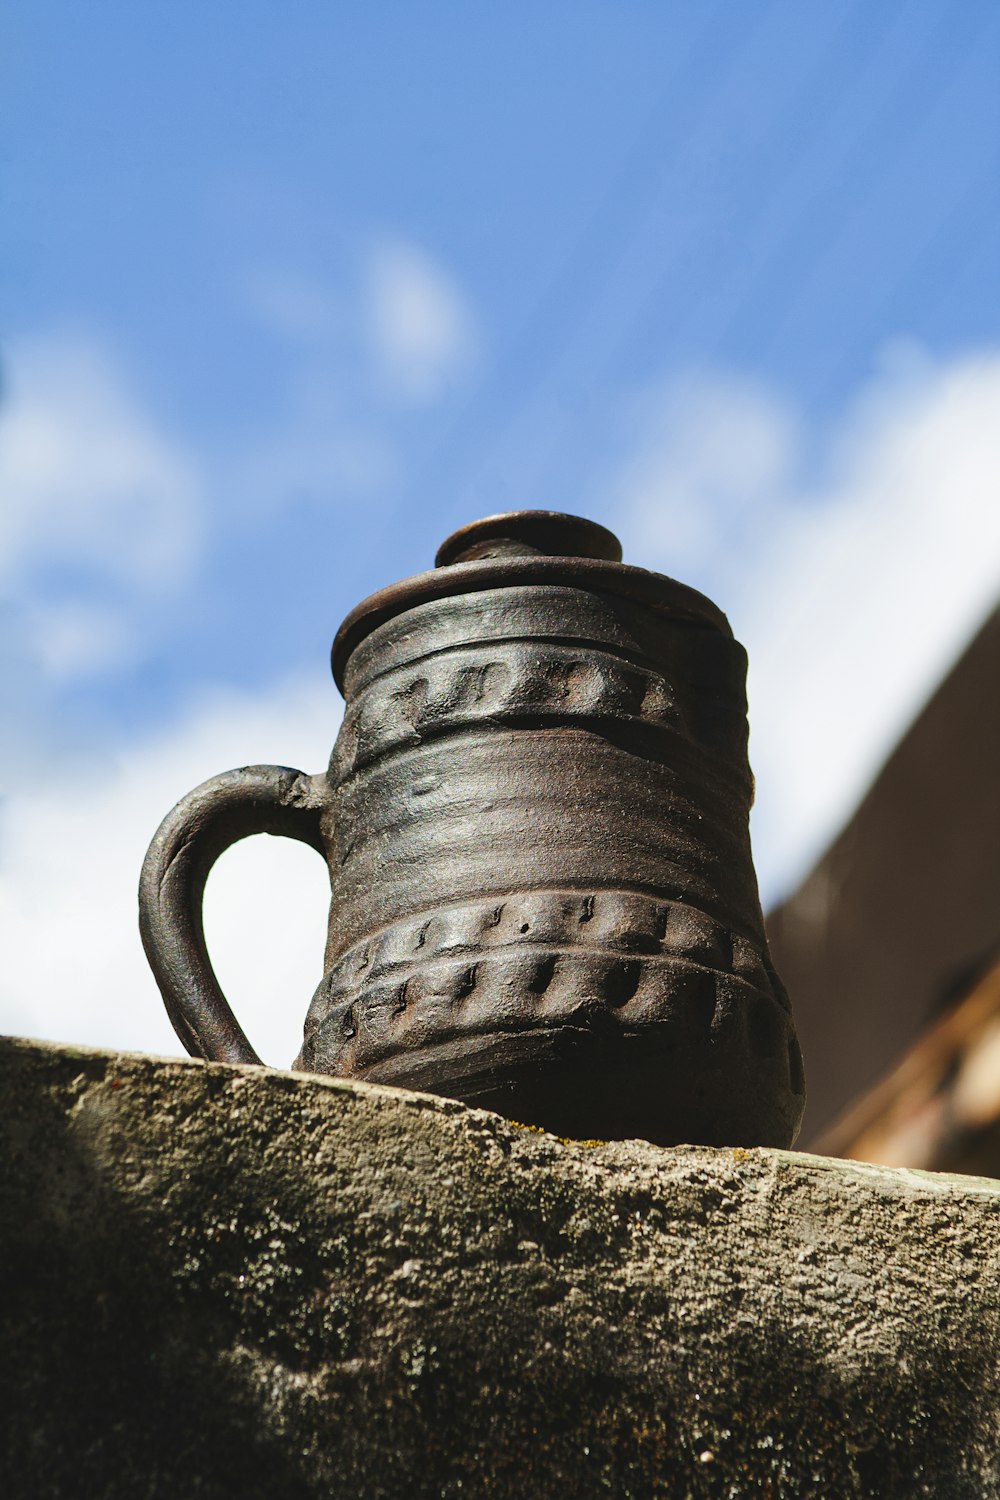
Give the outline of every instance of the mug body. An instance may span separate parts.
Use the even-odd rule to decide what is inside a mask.
[[[353,647],[343,674],[347,708],[327,774],[323,835],[331,870],[332,896],[324,976],[310,1007],[298,1067],[448,1095],[572,1137],[789,1145],[805,1103],[801,1062],[785,994],[769,962],[749,844],[748,815],[753,788],[746,757],[745,653],[727,632],[636,599],[568,583],[513,583],[423,600],[388,616]]]

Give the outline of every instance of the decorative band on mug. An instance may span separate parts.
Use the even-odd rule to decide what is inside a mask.
[[[617,1038],[642,1036],[673,1051],[737,1055],[767,1066],[793,1094],[802,1091],[802,1070],[788,1012],[774,995],[731,973],[725,974],[678,958],[595,951],[515,948],[488,953],[471,963],[462,958],[442,957],[401,974],[370,980],[349,995],[321,985],[306,1033],[303,1060],[308,1067],[318,1060],[356,1076],[396,1055],[508,1033],[570,1029],[596,1032],[611,1044]]]
[[[456,954],[476,954],[510,946],[523,947],[537,944],[567,948],[606,949],[645,954],[687,958],[696,963],[742,978],[762,989],[772,988],[761,939],[737,933],[699,907],[681,901],[659,898],[640,891],[605,889],[537,889],[424,911],[384,928],[344,952],[325,978],[333,990],[353,990],[398,968]]]
[[[574,721],[626,720],[688,738],[673,690],[663,675],[609,653],[555,645],[519,642],[468,648],[397,669],[378,678],[351,704],[345,715],[331,770],[338,781],[380,756],[435,735],[481,724]]]

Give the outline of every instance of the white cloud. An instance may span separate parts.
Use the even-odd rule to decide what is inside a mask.
[[[739,566],[738,540],[745,531],[755,532],[767,519],[797,458],[801,438],[794,415],[774,393],[751,381],[699,373],[647,394],[633,405],[630,421],[635,447],[616,486],[619,498],[617,523],[630,538],[629,555],[650,554],[668,573],[683,568],[685,581],[696,584],[699,577],[718,581],[720,569]]]
[[[119,753],[99,777],[49,776],[18,786],[3,810],[3,857],[0,866],[0,928],[4,935],[4,961],[0,977],[0,1028],[17,1034],[117,1048],[176,1053],[182,1050],[168,1022],[141,949],[136,922],[136,886],[144,852],[164,813],[192,786],[235,765],[271,761],[317,772],[325,765],[339,719],[339,698],[329,677],[291,680],[255,697],[221,690],[205,698],[170,732]],[[254,838],[224,855],[206,891],[206,931],[220,981],[252,1042],[266,1060],[286,1067],[297,1050],[308,1001],[321,973],[329,879],[316,852],[289,840]]]
[[[443,269],[412,245],[389,241],[374,248],[369,264],[369,309],[371,338],[378,361],[391,385],[409,398],[420,401],[434,399],[470,363],[475,353],[477,340],[472,316],[461,290]]]
[[[395,433],[410,404],[425,404],[441,397],[475,357],[478,342],[473,315],[463,292],[441,267],[413,245],[399,240],[376,242],[362,262],[360,283],[348,289],[287,269],[253,269],[244,274],[237,292],[253,319],[294,348],[295,360],[283,371],[277,396],[281,416],[258,433],[242,435],[229,469],[246,517],[265,517],[289,503],[326,507],[332,502],[367,503],[389,490],[400,472],[400,452]]]
[[[145,588],[165,586],[190,566],[196,550],[199,480],[194,464],[157,430],[132,397],[112,359],[91,341],[60,336],[15,342],[6,350],[4,399],[0,417],[0,574],[7,583],[43,562],[70,559],[103,575]]]
[[[799,879],[846,819],[886,756],[1000,593],[1000,355],[992,353],[936,366],[925,360],[896,361],[853,405],[833,435],[810,432],[789,404],[727,379],[665,394],[657,427],[623,478],[618,521],[630,555],[705,589],[724,607],[750,654],[751,755],[759,786],[754,821],[755,852],[765,896],[774,900]]]
[[[194,462],[141,409],[112,358],[91,340],[66,335],[15,341],[5,352],[5,384],[0,414],[0,588],[7,602],[6,633],[10,639],[12,610],[18,613],[17,637],[26,668],[61,680],[119,666],[142,650],[133,603],[166,593],[183,581],[199,554],[201,481]],[[45,580],[53,571],[62,579],[57,600]],[[96,589],[115,596],[97,602],[90,596]]]

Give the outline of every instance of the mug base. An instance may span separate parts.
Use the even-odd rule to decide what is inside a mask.
[[[696,1047],[667,1027],[630,1035],[602,1035],[593,1028],[565,1025],[489,1034],[440,1042],[390,1057],[350,1075],[363,1081],[433,1093],[496,1112],[523,1125],[539,1128],[564,1139],[600,1141],[640,1139],[662,1146],[693,1145],[788,1148],[795,1140],[804,1105],[804,1091],[796,1093],[791,1086],[801,1067],[797,1058],[744,1056],[742,1049],[708,1043]]]

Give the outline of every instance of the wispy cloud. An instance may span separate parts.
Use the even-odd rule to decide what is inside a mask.
[[[693,374],[645,393],[630,404],[628,453],[612,490],[617,496],[616,520],[627,537],[631,556],[656,559],[648,564],[702,587],[721,587],[728,599],[748,563],[742,544],[772,526],[777,512],[783,509],[788,481],[797,464],[802,441],[801,426],[786,400],[755,382],[720,372]]]
[[[480,347],[472,305],[454,277],[422,248],[404,239],[368,243],[355,258],[351,272],[329,280],[288,269],[253,267],[242,277],[238,291],[244,310],[291,354],[276,389],[277,420],[255,434],[241,435],[239,452],[232,460],[235,482],[245,505],[260,516],[270,515],[290,500],[322,506],[335,502],[367,503],[390,489],[399,476],[401,435],[416,406],[423,409],[447,397],[457,378],[471,367]]]
[[[477,337],[470,307],[457,284],[440,265],[411,244],[393,240],[374,247],[369,264],[369,304],[370,335],[376,355],[390,385],[404,396],[419,402],[435,398],[469,365],[477,350]]]
[[[759,785],[753,835],[763,887],[772,899],[802,875],[857,802],[884,758],[1000,593],[1000,355],[993,352],[938,365],[911,351],[897,352],[831,431],[812,431],[789,400],[728,378],[701,378],[660,393],[646,413],[647,432],[621,481],[618,521],[633,556],[706,589],[723,605],[750,653],[751,754]]]
[[[42,675],[64,678],[110,669],[135,653],[139,646],[132,616],[137,599],[166,594],[186,578],[199,555],[202,488],[197,465],[178,443],[158,429],[133,396],[112,358],[92,340],[62,335],[18,342],[6,350],[4,399],[0,422],[0,587],[7,602],[6,634],[11,640],[12,612],[17,613],[19,649]]]
[[[135,401],[111,358],[92,340],[59,336],[16,342],[6,352],[3,420],[0,424],[0,568],[6,583],[41,573],[52,562],[71,558],[74,565],[134,587],[157,588],[168,585],[191,564],[197,545],[200,480],[196,467],[175,442],[160,433]]]

